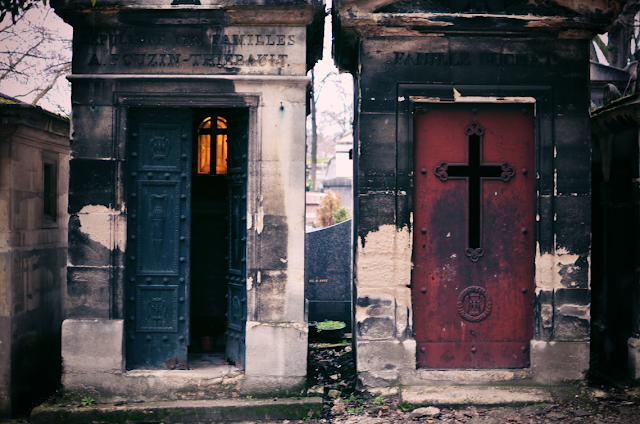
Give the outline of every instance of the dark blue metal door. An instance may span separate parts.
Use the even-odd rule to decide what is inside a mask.
[[[158,108],[137,109],[131,108],[128,119],[128,146],[127,207],[128,221],[126,303],[127,368],[186,368],[189,336],[189,273],[190,177],[192,136],[191,111],[182,109]]]
[[[228,173],[229,231],[228,239],[229,247],[227,278],[229,283],[227,297],[228,303],[226,356],[242,369],[245,364],[245,331],[247,315],[246,278],[246,252],[247,176],[248,132],[248,115],[247,110],[239,110],[229,114],[228,150]]]

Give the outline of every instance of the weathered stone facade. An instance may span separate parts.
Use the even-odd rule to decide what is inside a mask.
[[[591,201],[588,42],[595,33],[605,30],[617,12],[618,2],[577,3],[555,2],[553,8],[518,3],[416,2],[337,1],[333,8],[336,62],[356,76],[355,170],[354,174],[355,208],[354,285],[356,292],[354,336],[356,340],[358,375],[368,389],[396,385],[561,384],[566,381],[584,379],[589,366],[590,315]],[[470,109],[499,104],[524,105],[533,105],[535,112],[535,230],[522,229],[522,235],[534,233],[536,250],[529,253],[535,264],[535,300],[530,301],[533,325],[532,338],[521,350],[529,355],[529,365],[515,369],[419,368],[416,361],[420,353],[416,345],[416,283],[413,266],[418,247],[414,242],[420,234],[414,221],[417,201],[414,185],[419,175],[433,174],[433,169],[414,170],[415,125],[422,108],[468,104]],[[463,289],[472,282],[452,280]]]
[[[60,376],[60,327],[66,313],[67,216],[69,141],[69,120],[13,99],[3,99],[0,108],[0,291],[1,342],[0,347],[0,417],[27,411],[35,401],[57,389]]]
[[[102,1],[90,9],[83,1],[54,1],[55,11],[74,27],[72,158],[70,163],[69,312],[63,327],[64,386],[71,389],[95,391],[106,397],[153,398],[204,398],[222,395],[221,385],[234,383],[242,393],[300,391],[305,380],[307,333],[304,294],[304,221],[305,125],[308,70],[321,54],[323,5],[315,1],[232,2],[195,4]],[[146,252],[132,248],[136,234],[136,186],[134,179],[132,142],[138,136],[131,119],[135,111],[144,109],[172,119],[173,111],[195,117],[205,109],[225,116],[240,111],[247,129],[237,140],[244,140],[247,150],[240,159],[242,171],[229,182],[245,181],[246,195],[237,194],[246,237],[236,239],[247,246],[239,258],[244,265],[228,283],[240,291],[229,295],[229,321],[234,320],[236,338],[227,339],[227,350],[232,343],[245,374],[229,382],[210,376],[185,377],[184,384],[127,366],[127,351],[141,334],[135,320],[164,319],[163,296],[137,303],[127,287],[129,280],[145,274],[135,265]],[[188,288],[185,295],[176,295],[175,326],[160,340],[152,330],[146,336],[149,343],[184,345],[195,320],[182,305],[196,302]],[[194,239],[183,225],[194,222],[188,211],[192,206],[190,187],[182,195],[187,213],[180,212],[180,241],[176,235],[176,247]],[[179,290],[184,281],[170,276],[163,280],[146,276],[151,288],[165,297],[163,290]],[[193,263],[195,252],[180,247],[180,264]],[[156,178],[171,180],[172,176],[144,172],[139,181]],[[190,186],[196,172],[176,174]],[[225,305],[226,285],[216,304]],[[88,359],[95,354],[104,357],[99,363]],[[107,356],[97,345],[108,343]],[[191,156],[185,152],[180,160],[191,162]],[[235,222],[232,210],[228,216],[232,228]],[[192,128],[185,124],[182,139]],[[148,306],[148,316],[139,311]],[[220,220],[225,218],[226,202]],[[198,343],[192,336],[191,347]]]

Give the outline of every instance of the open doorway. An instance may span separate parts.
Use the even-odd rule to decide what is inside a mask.
[[[227,239],[228,233],[228,210],[227,153],[228,123],[223,110],[205,109],[193,111],[193,148],[191,208],[191,340],[188,353],[218,353],[224,356],[227,306],[226,297],[228,285],[226,278],[228,249]]]
[[[238,317],[242,321],[246,315],[246,294],[239,297],[235,294],[237,286],[244,278],[246,231],[244,218],[246,214],[246,170],[247,111],[243,109],[193,109],[192,179],[191,196],[191,303],[190,308],[191,324],[189,354],[190,367],[200,367],[228,362],[242,366],[243,348],[236,345],[239,338],[234,336],[234,327],[244,327],[243,322],[237,323]],[[239,358],[237,353],[240,348],[242,352]],[[226,342],[231,337],[231,346]]]
[[[244,329],[246,322],[246,203],[248,108],[212,109],[153,108],[132,108],[129,113],[128,196],[131,200],[128,205],[127,286],[127,368],[172,369],[201,368],[225,362],[244,367]],[[196,355],[206,353],[212,360],[199,365]]]

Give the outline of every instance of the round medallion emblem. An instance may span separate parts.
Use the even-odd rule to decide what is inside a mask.
[[[461,317],[467,321],[472,322],[479,322],[488,317],[491,312],[492,306],[492,300],[488,293],[484,288],[473,286],[467,288],[460,293],[457,303],[457,308]]]

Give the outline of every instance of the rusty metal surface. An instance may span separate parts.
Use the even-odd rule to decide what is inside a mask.
[[[415,116],[415,178],[413,303],[414,307],[414,331],[418,347],[418,365],[425,368],[515,368],[529,366],[529,341],[533,336],[534,264],[535,242],[534,233],[535,207],[534,117],[532,105],[448,105],[423,107]],[[448,170],[457,169],[443,180],[443,163],[448,164]],[[479,149],[474,159],[472,144]],[[479,162],[475,172],[471,169],[474,162]],[[474,176],[478,180],[474,191]]]

